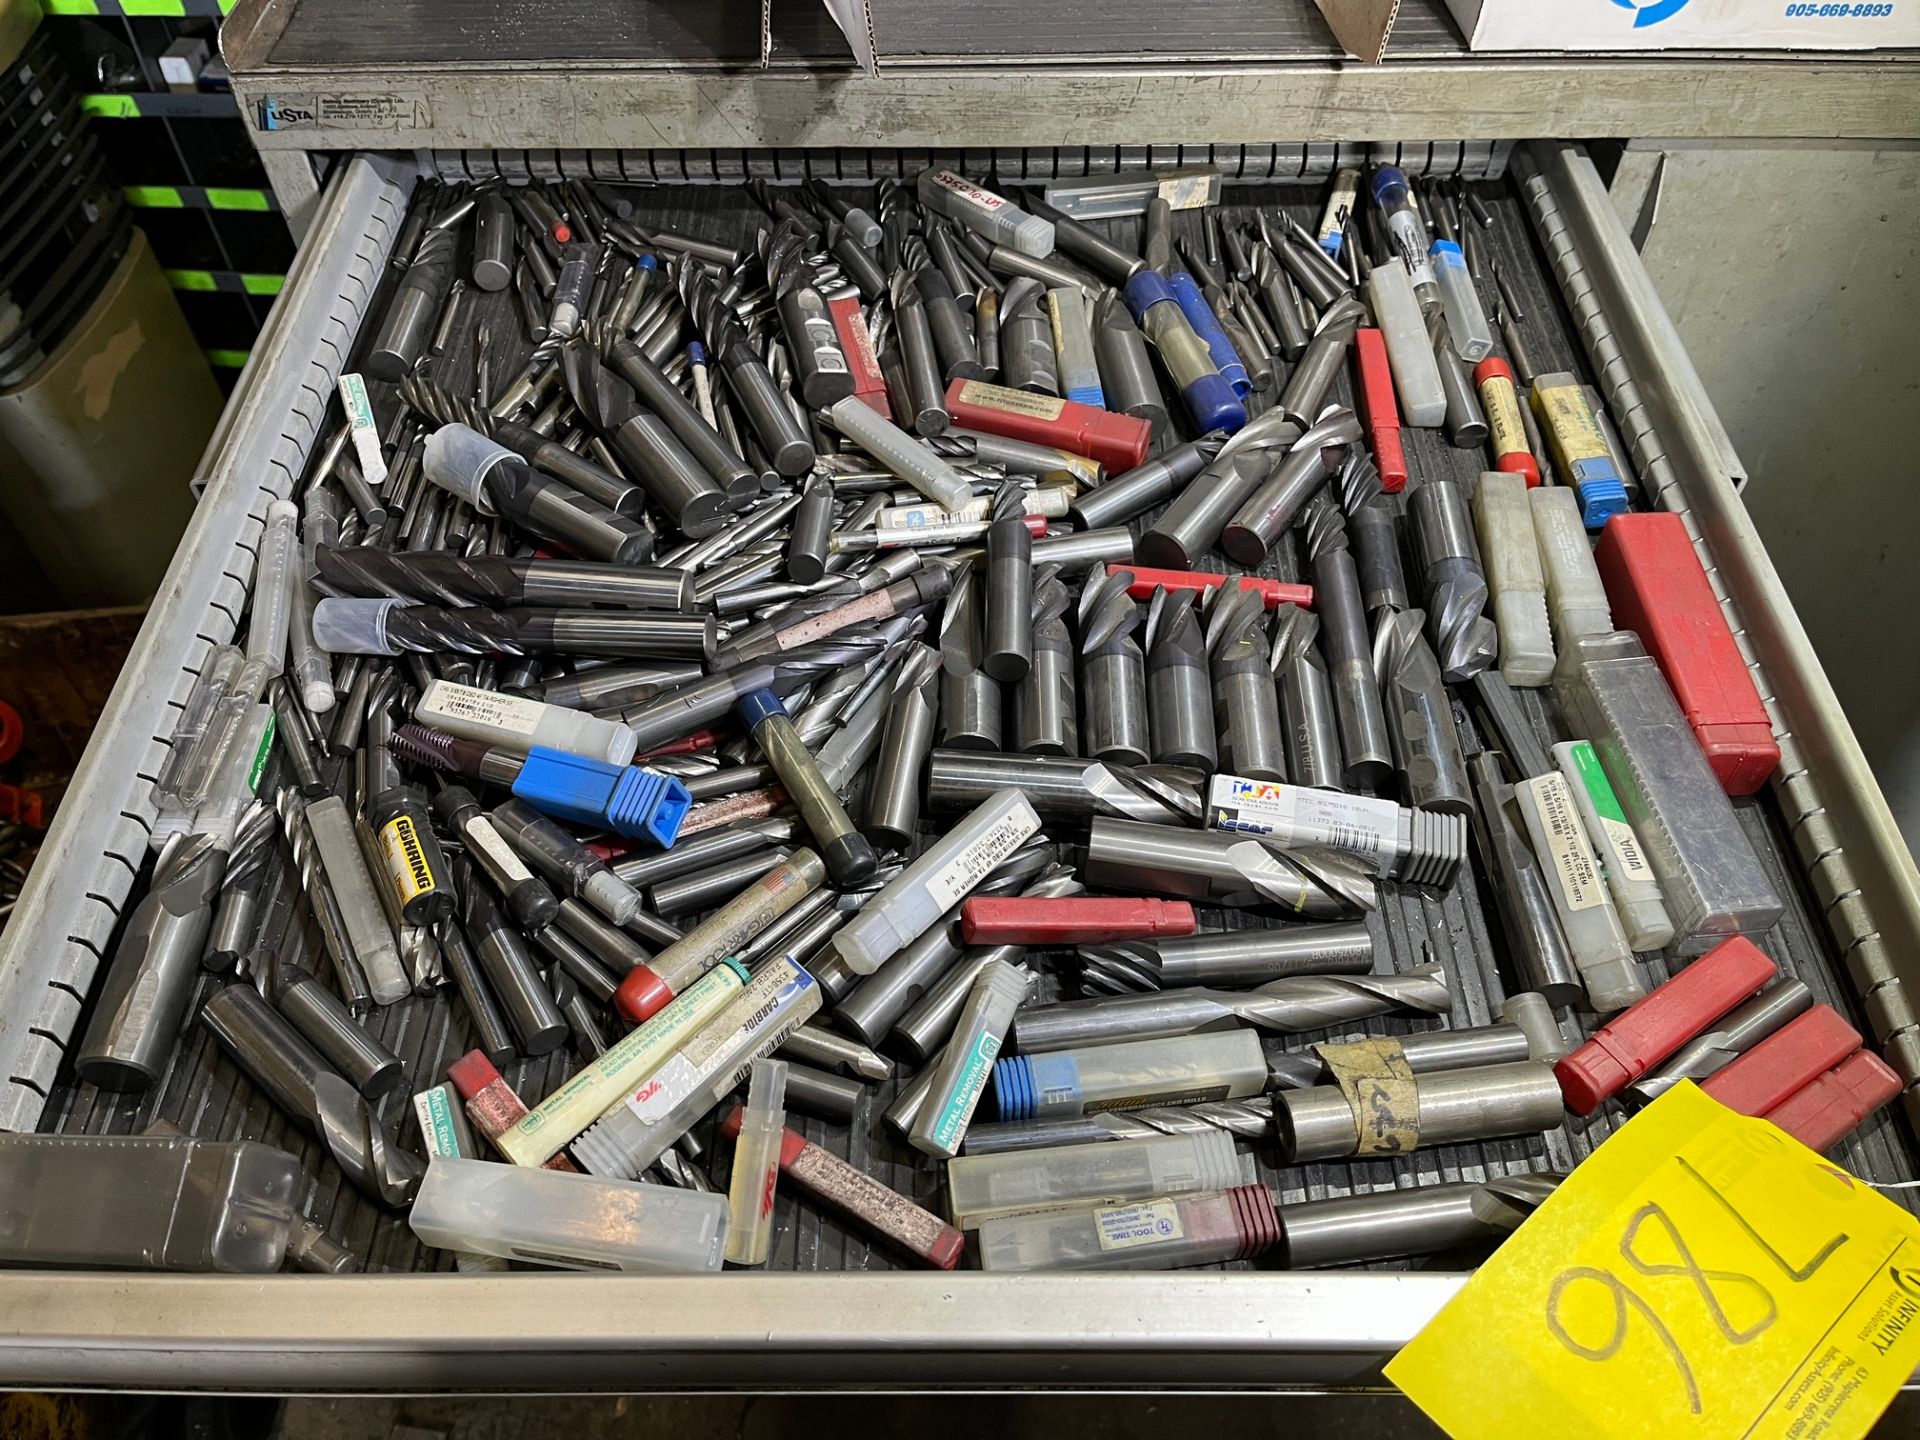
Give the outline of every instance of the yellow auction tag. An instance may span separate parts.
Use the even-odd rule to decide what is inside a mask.
[[[1920,1220],[1762,1120],[1741,1117],[1682,1082],[1629,1121],[1570,1176],[1387,1368],[1386,1375],[1457,1440],[1551,1432],[1559,1440],[1628,1437],[1790,1437],[1794,1440],[1843,1440],[1864,1435],[1920,1361]]]

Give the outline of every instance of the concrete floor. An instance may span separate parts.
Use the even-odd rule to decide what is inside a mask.
[[[1815,142],[1761,147],[1660,144],[1628,153],[1615,194],[1644,183],[1658,148],[1665,153],[1663,199],[1642,256],[1751,477],[1744,497],[1911,848],[1920,853],[1920,670],[1905,626],[1920,610],[1920,249],[1920,148],[1836,147]]]

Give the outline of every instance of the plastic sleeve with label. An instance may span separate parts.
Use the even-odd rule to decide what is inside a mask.
[[[754,1266],[765,1264],[770,1250],[773,1210],[785,1124],[785,1097],[788,1069],[785,1061],[761,1058],[751,1065],[747,1101],[740,1111],[741,1123],[737,1129],[728,1196],[729,1215],[726,1259],[735,1265]]]
[[[1438,367],[1418,301],[1405,267],[1392,261],[1373,267],[1367,280],[1369,304],[1385,341],[1406,425],[1423,428],[1439,427],[1445,419],[1446,402]]]
[[[1590,531],[1600,530],[1611,517],[1628,509],[1625,485],[1596,414],[1575,375],[1563,372],[1535,377],[1530,401],[1562,479],[1577,492],[1583,524]]]
[[[611,867],[569,834],[524,801],[516,798],[501,804],[490,815],[495,827],[531,868],[572,897],[587,902],[617,926],[625,926],[642,904],[640,893],[612,872]]]
[[[412,993],[412,985],[399,956],[395,935],[379,900],[344,801],[336,796],[329,796],[308,806],[307,821],[321,864],[332,889],[354,953],[366,976],[373,999],[381,1006],[392,1005]]]
[[[480,1159],[480,1152],[455,1086],[444,1082],[412,1096],[412,1104],[424,1151],[430,1161],[445,1159]],[[504,1258],[467,1251],[454,1251],[455,1268],[462,1273],[504,1272],[510,1267]]]
[[[1105,403],[1093,347],[1089,313],[1085,297],[1078,288],[1057,287],[1047,291],[1046,304],[1053,337],[1059,380],[1067,399],[1075,403],[1103,407]]]
[[[947,912],[960,904],[988,873],[1041,828],[1031,802],[1017,789],[1004,789],[994,794],[959,821],[867,902],[834,936],[834,948],[856,974],[871,974]]]
[[[963,476],[900,428],[865,404],[857,395],[835,401],[826,412],[835,428],[892,474],[947,510],[959,510],[969,501],[973,492]]]
[[[638,1090],[619,1101],[574,1142],[573,1152],[587,1171],[630,1178],[642,1173],[737,1084],[753,1061],[768,1054],[821,1007],[821,992],[813,978],[787,957],[770,960],[726,1007],[702,1028]]]
[[[1738,937],[1726,941],[1654,989],[1649,995],[1596,1031],[1587,1041],[1555,1064],[1555,1075],[1569,1111],[1584,1117],[1678,1051],[1682,1045],[1747,999],[1777,974],[1776,964],[1749,941]]]
[[[1002,1122],[1244,1098],[1263,1093],[1269,1080],[1265,1056],[1255,1031],[1234,1031],[1157,1039],[1011,1057],[993,1067],[998,1119]]]
[[[1234,1187],[1244,1178],[1231,1131],[1205,1129],[1196,1133],[1111,1141],[1096,1145],[1048,1148],[952,1159],[946,1168],[951,1212],[957,1226],[975,1230],[986,1220],[1045,1209],[1096,1203],[1102,1204]]]
[[[1785,908],[1659,669],[1630,631],[1581,638],[1563,649],[1553,688],[1570,729],[1590,740],[1656,876],[1678,939],[1693,952],[1731,934],[1764,935]]]
[[[1661,949],[1673,939],[1673,929],[1648,860],[1590,743],[1585,741],[1556,743],[1551,749],[1558,769],[1566,778],[1583,825],[1601,863],[1608,889],[1631,947],[1638,953]]]
[[[495,1147],[514,1164],[538,1166],[565,1147],[623,1096],[639,1088],[699,1030],[737,996],[748,981],[748,972],[736,960],[725,960],[646,1022],[627,1034],[526,1113],[511,1128],[494,1138]]]
[[[1549,684],[1556,659],[1549,627],[1545,579],[1525,481],[1520,475],[1483,471],[1471,502],[1484,570],[1491,597],[1491,611],[1498,633],[1500,674],[1511,686],[1535,688]]]
[[[711,1193],[473,1160],[435,1158],[421,1183],[409,1215],[410,1228],[427,1246],[492,1255],[554,1268],[650,1274],[713,1273],[721,1270],[728,1212],[726,1197]]]
[[[1179,392],[1195,428],[1203,433],[1213,430],[1235,431],[1247,423],[1247,410],[1229,382],[1219,373],[1204,340],[1194,330],[1179,306],[1167,277],[1145,269],[1129,278],[1122,292],[1130,311],[1155,349]]]
[[[1556,771],[1521,781],[1515,788],[1515,798],[1588,997],[1590,1007],[1599,1014],[1625,1009],[1646,994],[1642,973],[1608,895],[1600,867],[1578,815],[1567,778]]]
[[[949,1159],[959,1153],[965,1132],[983,1094],[1016,1009],[1025,998],[1031,976],[1025,969],[1000,960],[991,960],[981,969],[963,1006],[953,1034],[935,1066],[926,1098],[908,1135],[909,1143],[922,1153]]]
[[[1053,253],[1055,237],[1053,223],[1029,213],[999,195],[973,183],[949,170],[929,168],[920,172],[916,180],[916,193],[921,204],[930,210],[954,220],[990,240],[1036,258],[1043,258]]]
[[[1563,486],[1546,486],[1531,490],[1528,497],[1546,585],[1549,614],[1554,639],[1562,654],[1577,637],[1610,633],[1615,629],[1608,599],[1574,493]]]
[[[1270,1191],[1263,1185],[1244,1185],[1225,1190],[1092,1207],[1048,1211],[985,1221],[980,1228],[979,1245],[982,1268],[990,1272],[1136,1270],[1161,1270],[1246,1259],[1265,1253],[1279,1242],[1280,1228]]]
[[[632,760],[637,745],[634,733],[620,723],[518,696],[444,680],[430,681],[412,712],[417,722],[465,739],[480,741],[523,756],[537,746],[622,766]]]
[[[1093,459],[1115,476],[1144,464],[1152,430],[1149,421],[1065,399],[958,377],[949,384],[944,399],[954,426],[1067,451]]]

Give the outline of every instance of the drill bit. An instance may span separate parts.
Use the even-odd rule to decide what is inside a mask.
[[[482,434],[490,434],[494,423],[492,416],[431,377],[428,366],[424,366],[399,381],[396,390],[401,400],[412,409],[441,425],[457,423],[466,425]]]
[[[1079,601],[1081,719],[1085,752],[1092,758],[1142,766],[1150,758],[1144,655],[1135,634],[1141,622],[1140,610],[1128,593],[1134,579],[1131,571],[1110,568],[1097,577],[1089,576]]]
[[[1186,1035],[1239,1023],[1273,1033],[1297,1033],[1339,1026],[1403,1010],[1438,1015],[1452,1008],[1443,967],[1428,964],[1406,974],[1283,977],[1249,991],[1191,988],[1095,997],[1027,1008],[1016,1015],[1011,1036],[1021,1052],[1031,1054],[1079,1048],[1083,1046]]]
[[[1147,672],[1152,756],[1155,763],[1212,772],[1218,765],[1207,645],[1198,619],[1196,592],[1157,587],[1149,602],[1146,623]]]
[[[306,801],[291,785],[278,791],[273,803],[294,864],[295,872],[320,932],[341,994],[352,1013],[363,1014],[372,1008],[371,989],[347,936],[338,905],[321,868],[306,817]]]
[[[976,1122],[968,1128],[963,1151],[969,1156],[995,1155],[1011,1151],[1101,1142],[1120,1139],[1143,1139],[1224,1130],[1241,1137],[1258,1141],[1273,1135],[1272,1107],[1266,1103],[1241,1101],[1211,1101],[1184,1107],[1153,1107],[1121,1113],[1098,1113],[1081,1116],[1001,1123]]]
[[[1004,788],[1020,788],[1042,816],[1080,819],[1104,815],[1163,825],[1194,826],[1203,815],[1202,775],[1196,771],[1170,767],[1126,765],[1092,759],[1031,755],[995,754],[939,748],[930,754],[927,775],[928,801],[934,807],[971,808]]]
[[[258,927],[260,902],[276,855],[272,841],[277,830],[276,815],[263,803],[255,800],[241,817],[222,880],[203,964],[214,971],[228,971],[243,959]]]

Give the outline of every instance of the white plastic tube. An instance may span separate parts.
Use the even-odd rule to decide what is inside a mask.
[[[1513,687],[1539,688],[1551,682],[1555,659],[1548,619],[1545,582],[1524,476],[1488,471],[1481,475],[1471,503],[1499,641],[1499,666],[1502,677]]]
[[[1195,1134],[1169,1135],[956,1158],[946,1168],[953,1223],[964,1229],[976,1229],[983,1220],[1062,1206],[1103,1204],[1197,1191],[1227,1189],[1242,1182],[1242,1169],[1231,1132],[1211,1128]]]
[[[537,746],[621,766],[631,762],[637,747],[637,735],[621,723],[523,697],[444,680],[433,680],[426,688],[413,710],[415,721],[459,737],[482,742],[523,755]]]
[[[1528,495],[1544,577],[1553,639],[1562,652],[1579,636],[1612,633],[1610,606],[1593,555],[1576,492],[1560,485],[1533,488]]]
[[[1590,742],[1581,741],[1555,743],[1552,749],[1557,766],[1568,782],[1577,812],[1601,862],[1607,885],[1632,948],[1639,953],[1661,949],[1673,939],[1674,927],[1663,902],[1657,879]]]
[[[953,1035],[934,1070],[929,1090],[908,1136],[910,1145],[926,1154],[946,1159],[957,1155],[1015,1012],[1025,997],[1031,975],[1025,969],[994,959],[982,969],[963,1007]]]
[[[1546,878],[1550,895],[1594,1011],[1606,1014],[1626,1008],[1647,994],[1641,970],[1606,891],[1600,867],[1580,821],[1567,779],[1557,771],[1520,782],[1515,788],[1515,800]]]
[[[942,459],[884,418],[857,396],[847,396],[828,407],[827,413],[835,428],[890,472],[947,510],[960,510],[972,497],[972,489],[963,477]]]
[[[739,1266],[764,1265],[770,1252],[773,1208],[785,1128],[785,1093],[789,1066],[783,1061],[761,1058],[751,1066],[748,1095],[736,1141],[728,1198],[729,1212],[726,1260]]]
[[[1446,402],[1438,367],[1419,304],[1405,268],[1395,260],[1373,267],[1368,280],[1369,304],[1385,339],[1405,424],[1431,429],[1445,422]]]

